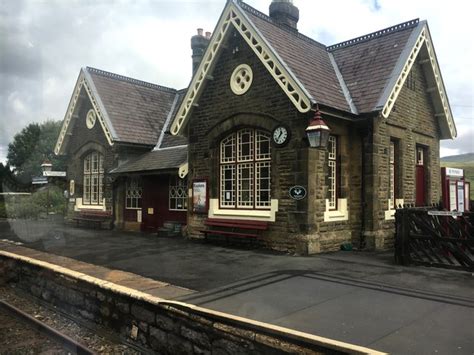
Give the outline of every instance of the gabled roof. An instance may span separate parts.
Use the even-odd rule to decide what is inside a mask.
[[[86,94],[92,104],[109,144],[112,145],[117,142],[151,146],[156,145],[166,120],[176,104],[178,97],[178,91],[173,89],[93,68],[88,67],[81,70],[64,119],[63,124],[55,149],[56,155],[64,152],[68,139],[68,135],[74,125],[73,121],[77,118],[76,105],[81,94]]]
[[[424,66],[425,73],[434,88],[430,91],[440,124],[442,138],[454,138],[457,134],[426,22],[414,20],[328,47],[305,36],[294,30],[283,27],[276,23],[268,16],[238,0],[229,0],[220,18],[200,65],[192,79],[187,92],[175,116],[171,130],[174,135],[180,134],[196,100],[198,100],[207,77],[211,74],[222,45],[225,41],[229,28],[235,28],[242,36],[297,109],[301,112],[308,112],[316,102],[354,115],[378,111],[387,117],[418,54],[423,53],[423,59],[428,65]]]

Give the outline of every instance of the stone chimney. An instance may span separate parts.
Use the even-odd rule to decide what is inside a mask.
[[[272,19],[277,23],[290,28],[297,30],[297,25],[299,18],[299,9],[293,5],[293,0],[272,0],[269,9],[269,14]]]
[[[193,70],[193,76],[196,71],[201,61],[205,51],[209,43],[211,34],[212,33],[208,32],[204,36],[202,28],[197,28],[197,34],[191,37],[192,60]]]

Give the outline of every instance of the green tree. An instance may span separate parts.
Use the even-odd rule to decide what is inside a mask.
[[[32,123],[27,126],[19,133],[15,135],[13,141],[8,145],[7,162],[14,170],[15,174],[20,181],[25,182],[30,182],[33,177],[42,175],[41,164],[47,159],[53,164],[53,170],[65,170],[65,161],[64,157],[54,155],[54,147],[61,128],[61,121],[52,121],[50,120],[40,124],[36,123]]]

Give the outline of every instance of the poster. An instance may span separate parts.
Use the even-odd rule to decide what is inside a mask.
[[[207,180],[194,180],[192,185],[193,211],[195,213],[207,213]]]

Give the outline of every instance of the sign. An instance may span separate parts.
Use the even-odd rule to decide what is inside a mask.
[[[66,177],[66,172],[64,171],[44,171],[43,174],[43,176],[48,177]]]
[[[289,189],[289,196],[292,198],[296,200],[300,200],[306,197],[306,192],[307,194],[305,187],[297,185],[298,186],[294,186]]]
[[[457,217],[462,216],[463,213],[462,212],[450,211],[428,211],[428,215],[439,216],[448,216]]]
[[[47,184],[48,182],[47,178],[45,177],[33,177],[32,180],[32,184]]]
[[[208,206],[207,201],[207,180],[194,180],[192,186],[192,194],[193,212],[198,213],[207,213]]]
[[[142,210],[137,210],[137,222],[141,223],[142,221]]]
[[[148,215],[153,215],[154,213],[154,208],[148,208],[147,211]]]
[[[463,177],[464,175],[463,169],[454,168],[450,168],[446,167],[446,174],[447,176],[456,177]]]

